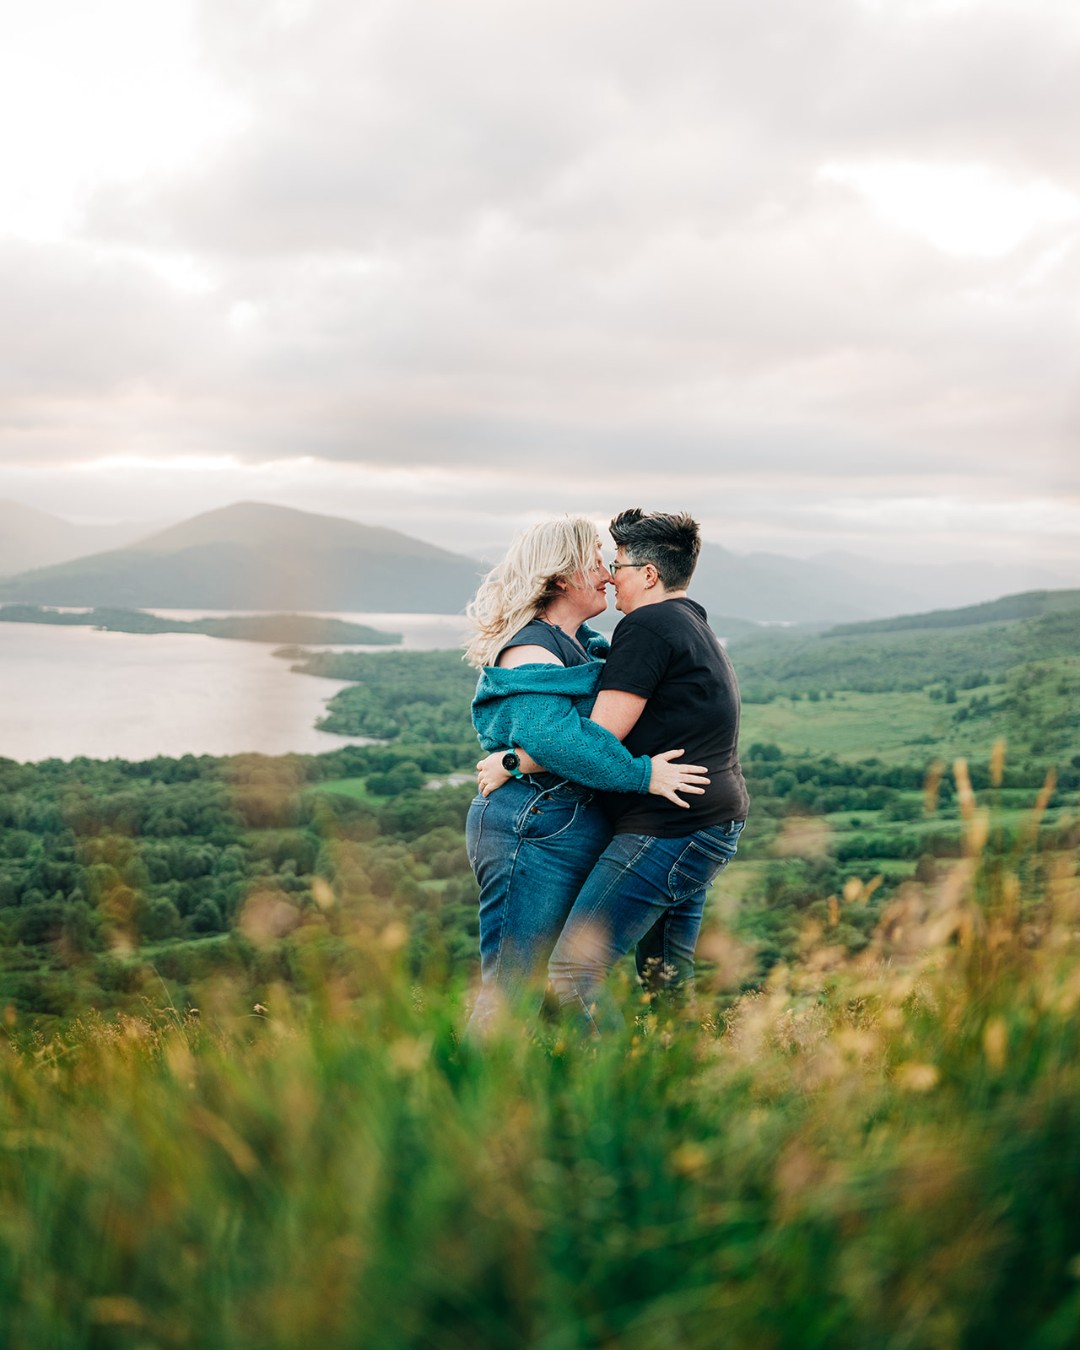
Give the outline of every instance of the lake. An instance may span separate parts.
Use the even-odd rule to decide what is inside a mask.
[[[273,656],[274,646],[188,634],[134,635],[30,624],[1,624],[0,629],[0,757],[23,762],[78,757],[141,760],[157,756],[222,755],[254,751],[267,754],[320,753],[363,740],[317,731],[314,725],[329,698],[344,686],[343,682],[292,673],[289,662]],[[453,648],[463,645],[467,625],[463,616],[348,613],[334,616],[404,635],[401,647],[328,648],[355,651]],[[205,617],[209,611],[153,611],[180,618]]]

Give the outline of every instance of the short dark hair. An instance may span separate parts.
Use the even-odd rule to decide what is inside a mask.
[[[625,548],[631,562],[653,564],[666,590],[682,590],[687,588],[693,574],[701,548],[700,530],[696,521],[687,513],[647,513],[637,508],[631,508],[620,513],[610,521],[609,531],[617,547]]]

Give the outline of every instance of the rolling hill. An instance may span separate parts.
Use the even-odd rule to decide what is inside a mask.
[[[835,627],[824,631],[776,630],[750,635],[734,634],[729,644],[744,696],[752,699],[773,694],[804,694],[819,690],[846,689],[870,692],[920,689],[939,681],[943,686],[972,687],[1005,677],[1008,671],[1042,662],[1063,662],[1080,671],[1080,590],[1030,592],[981,605]]]
[[[146,532],[147,527],[128,522],[105,525],[77,524],[9,500],[0,500],[0,578],[32,569],[51,566],[111,547],[124,547]]]
[[[867,636],[880,633],[976,627],[997,622],[1041,618],[1056,614],[1077,615],[1080,610],[1080,590],[1030,591],[960,608],[935,610],[917,614],[908,614],[880,620],[833,626],[824,636],[830,637],[853,636]],[[1075,631],[1080,648],[1080,621]]]
[[[253,503],[240,503],[197,516],[125,547],[26,572],[0,583],[0,599],[66,606],[232,610],[392,612],[460,612],[475,590],[481,568],[475,561],[391,530],[286,508]]]

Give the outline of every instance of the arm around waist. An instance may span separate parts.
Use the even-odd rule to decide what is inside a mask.
[[[491,750],[512,746],[523,749],[548,770],[589,787],[607,791],[630,793],[646,793],[652,776],[649,758],[632,756],[618,738],[588,718],[600,668],[524,666],[511,670],[488,668],[482,671],[473,705],[473,720],[484,748]]]

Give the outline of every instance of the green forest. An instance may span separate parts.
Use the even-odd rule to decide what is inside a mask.
[[[257,1001],[268,981],[302,982],[294,953],[312,942],[348,957],[351,924],[403,924],[411,973],[467,984],[475,967],[476,891],[462,841],[477,749],[467,710],[476,675],[455,651],[318,654],[292,649],[295,671],[350,682],[329,702],[324,727],[380,741],[316,756],[207,758],[0,764],[0,1000],[18,1015],[64,1020],[91,1008],[133,1010],[142,999],[168,996],[177,1006],[195,1001],[201,981],[228,972]],[[733,934],[751,950],[750,986],[796,950],[804,923],[824,917],[833,898],[858,881],[873,882],[871,902],[845,908],[836,935],[853,954],[866,945],[884,907],[906,880],[929,880],[960,854],[964,824],[951,764],[964,758],[975,790],[988,790],[994,754],[1005,755],[991,798],[1000,842],[1016,838],[1049,773],[1055,776],[1040,822],[1041,838],[1058,847],[1067,835],[1080,778],[1078,598],[1074,593],[1040,594],[957,614],[951,629],[935,614],[922,632],[905,622],[807,635],[749,636],[730,644],[745,694],[741,752],[753,806],[739,854],[715,900]],[[254,942],[255,912],[273,911],[280,932],[273,943]]]
[[[380,742],[311,756],[0,762],[0,1316],[11,1346],[86,1347],[591,1347],[1068,1347],[1080,1340],[1080,1150],[1077,1007],[1080,611],[1061,594],[960,621],[743,636],[729,645],[744,691],[742,757],[753,806],[738,858],[716,886],[702,939],[698,1006],[687,1015],[645,1003],[624,971],[627,1034],[595,1050],[569,1042],[552,1012],[479,1048],[460,1039],[476,964],[476,890],[462,841],[477,749],[467,712],[475,677],[456,652],[289,653],[299,672],[350,681],[328,706],[327,727]]]

